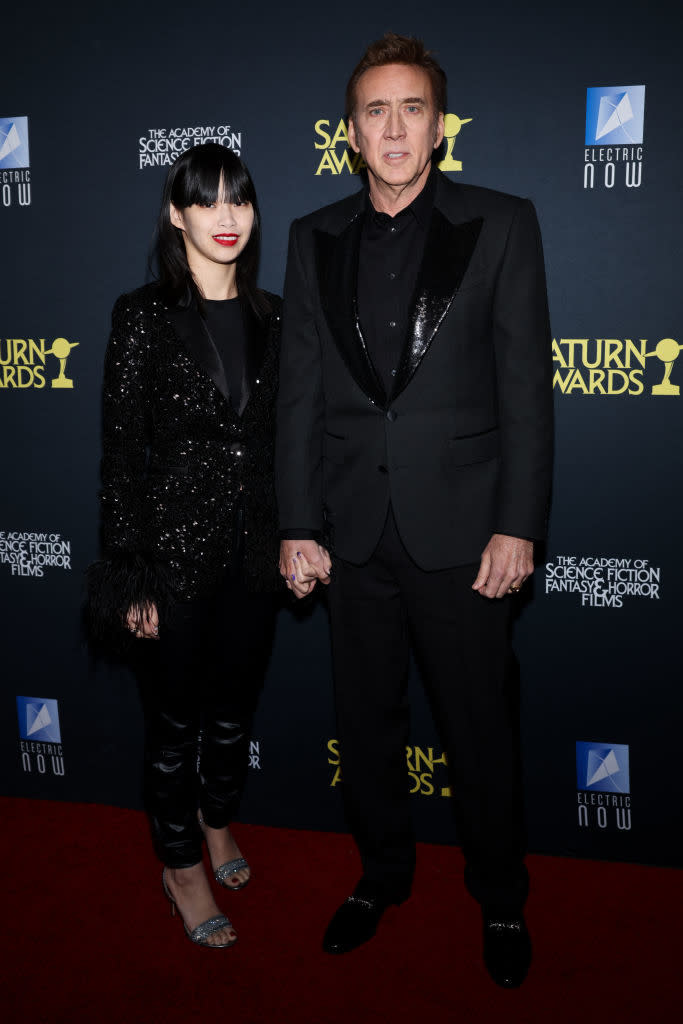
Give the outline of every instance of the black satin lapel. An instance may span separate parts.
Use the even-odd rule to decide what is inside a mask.
[[[242,384],[242,392],[239,405],[236,409],[237,414],[242,416],[252,394],[253,386],[264,360],[268,341],[270,334],[268,317],[261,322],[252,310],[243,307],[243,314],[246,338],[245,363]]]
[[[410,315],[406,341],[395,377],[392,400],[406,387],[425,355],[440,325],[451,306],[472,256],[483,222],[481,217],[468,222],[454,225],[435,207],[432,212],[421,268],[417,283],[416,296]]]
[[[222,361],[198,311],[193,306],[186,309],[167,309],[166,314],[187,351],[198,365],[211,379],[222,395],[229,401],[229,391]]]
[[[363,392],[377,405],[385,406],[386,396],[370,359],[360,326],[356,294],[360,240],[363,218],[359,213],[342,233],[336,236],[320,231],[314,232],[316,249],[316,261],[322,305],[332,334],[342,357],[350,373]]]

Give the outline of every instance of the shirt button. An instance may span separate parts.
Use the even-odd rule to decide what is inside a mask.
[[[396,274],[392,272],[391,271],[388,275],[388,276],[390,280],[394,280],[396,278]]]
[[[396,233],[397,229],[397,227],[395,226],[391,226],[390,231],[392,233]]]
[[[397,412],[393,409],[389,409],[386,413],[386,419],[390,422],[394,422],[397,418]]]
[[[387,325],[391,328],[395,328],[396,326],[396,322],[392,320],[393,321],[389,321],[389,325]]]

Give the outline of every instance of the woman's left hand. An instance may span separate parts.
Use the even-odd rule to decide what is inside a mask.
[[[157,607],[153,602],[142,607],[135,605],[131,605],[128,610],[126,621],[127,628],[136,638],[155,639],[159,639],[159,627]]]

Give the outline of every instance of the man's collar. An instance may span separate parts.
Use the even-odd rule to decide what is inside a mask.
[[[436,189],[436,180],[437,176],[433,162],[428,177],[423,188],[410,205],[409,209],[413,213],[419,224],[425,230],[428,228],[433,207]]]
[[[422,189],[411,203],[395,216],[412,215],[424,231],[428,228],[435,197],[437,174],[433,162],[428,177]],[[378,213],[375,209],[370,198],[368,187],[365,192],[365,210],[367,216],[374,216],[380,221],[384,221],[387,215]]]

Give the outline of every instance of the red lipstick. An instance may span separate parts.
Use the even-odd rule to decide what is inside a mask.
[[[219,244],[226,247],[231,247],[235,245],[239,239],[239,235],[235,234],[220,234],[212,236],[214,240]]]

